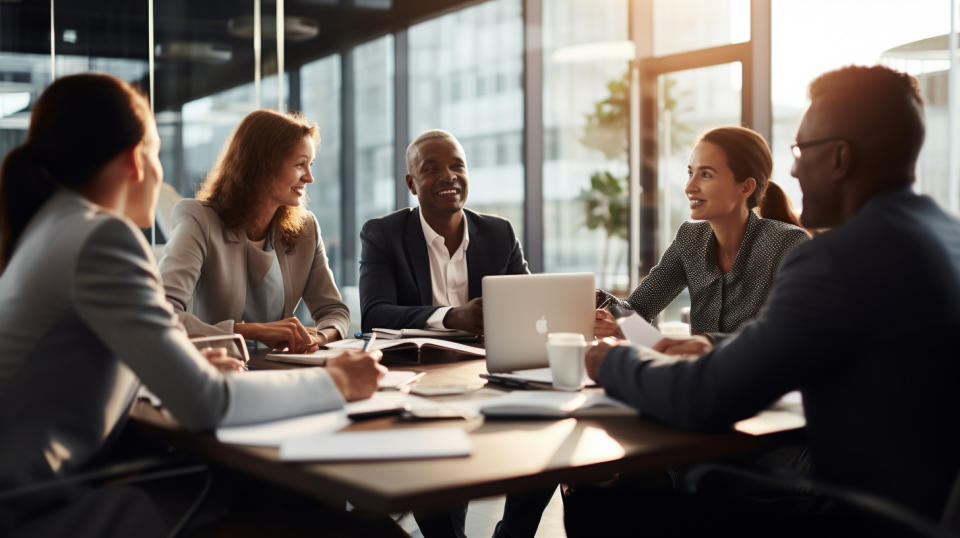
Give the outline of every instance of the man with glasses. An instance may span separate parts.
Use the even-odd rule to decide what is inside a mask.
[[[735,336],[699,358],[667,361],[614,341],[602,341],[587,353],[587,372],[611,394],[641,409],[646,416],[692,430],[720,430],[759,411],[787,392],[801,389],[815,478],[888,498],[938,521],[960,463],[960,363],[952,338],[960,332],[960,221],[944,212],[931,198],[913,193],[916,161],[924,139],[923,105],[914,78],[884,67],[847,67],[821,76],[810,85],[811,103],[797,131],[792,172],[803,191],[802,224],[809,228],[833,228],[797,248],[785,260],[763,312]],[[835,507],[805,512],[794,520],[779,519],[757,506],[727,498],[710,500],[676,494],[652,499],[655,515],[672,519],[669,531],[701,520],[690,515],[697,506],[714,514],[712,521],[762,532],[775,523],[779,534],[824,524],[847,525],[856,517]],[[664,340],[656,348],[668,353],[679,341]],[[889,526],[871,530],[902,535],[903,530]],[[633,529],[644,529],[647,523],[640,517]]]

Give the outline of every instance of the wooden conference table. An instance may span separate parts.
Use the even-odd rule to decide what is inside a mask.
[[[201,457],[281,487],[301,492],[340,507],[345,500],[367,512],[384,513],[444,507],[461,501],[570,482],[608,479],[614,473],[630,473],[718,458],[745,452],[764,444],[775,443],[802,427],[803,419],[794,411],[763,414],[739,424],[737,428],[759,434],[749,435],[738,431],[716,434],[691,434],[639,417],[616,417],[552,420],[485,420],[481,417],[454,421],[404,422],[392,417],[354,423],[345,429],[350,431],[395,428],[422,428],[458,426],[467,431],[474,448],[469,457],[421,460],[338,463],[292,463],[279,461],[277,448],[230,445],[218,441],[212,433],[191,433],[180,428],[168,413],[139,400],[132,411],[133,423],[142,433]],[[438,401],[456,401],[465,398],[487,398],[503,393],[487,386],[477,375],[486,371],[485,361],[424,351],[423,363],[398,362],[387,354],[383,362],[391,368],[426,372],[421,384],[464,384],[479,389],[466,395],[438,397]],[[251,368],[282,368],[291,366],[264,360],[262,353],[251,358]]]

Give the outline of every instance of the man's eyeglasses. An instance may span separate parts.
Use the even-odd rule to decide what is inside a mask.
[[[803,149],[814,146],[836,141],[841,141],[844,139],[837,137],[829,137],[831,138],[826,138],[803,142],[796,142],[790,146],[793,155],[795,159],[800,159]]]

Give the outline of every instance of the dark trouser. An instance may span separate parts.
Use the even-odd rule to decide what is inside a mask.
[[[555,487],[526,492],[509,494],[506,498],[503,518],[497,527],[496,536],[507,538],[531,538],[535,535],[543,512],[553,495]],[[451,509],[427,512],[414,511],[414,517],[424,538],[465,538],[466,502]]]

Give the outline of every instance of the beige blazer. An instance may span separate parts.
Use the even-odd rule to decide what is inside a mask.
[[[246,299],[247,277],[249,271],[265,272],[268,268],[248,266],[247,250],[257,247],[249,242],[242,231],[225,228],[220,218],[208,203],[192,199],[184,199],[174,207],[171,234],[160,262],[161,275],[167,297],[191,336],[225,334],[234,333],[234,322],[241,322]],[[284,287],[283,318],[292,316],[301,299],[305,301],[318,328],[336,328],[342,337],[348,333],[349,312],[342,300],[329,267],[316,218],[309,212],[302,236],[291,249],[282,244],[278,234],[274,239]]]

